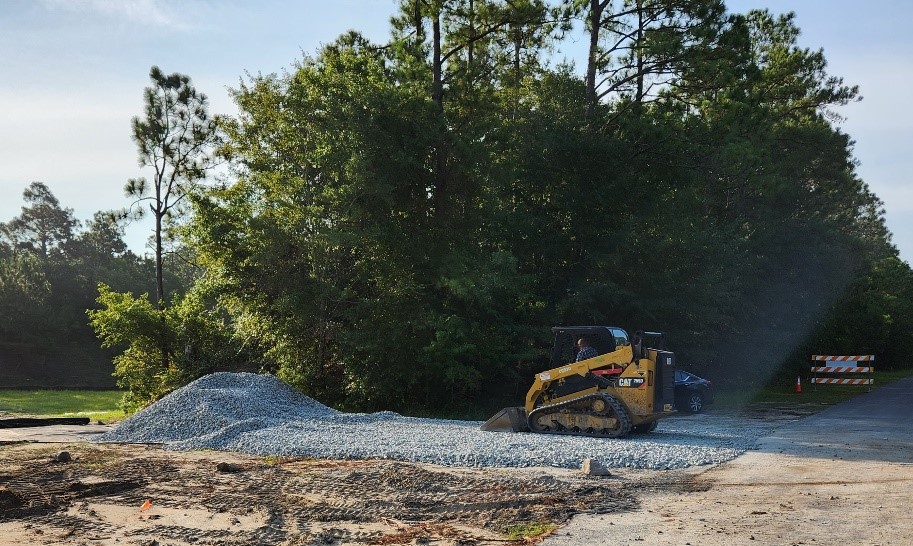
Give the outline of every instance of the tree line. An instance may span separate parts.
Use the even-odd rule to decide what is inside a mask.
[[[149,290],[152,270],[149,261],[134,254],[123,241],[124,225],[111,212],[99,211],[90,219],[82,221],[75,217],[72,209],[63,206],[43,182],[33,182],[24,189],[21,214],[0,225],[0,342],[4,382],[11,381],[16,386],[72,386],[113,387],[111,359],[114,353],[102,350],[86,316],[86,309],[96,307],[98,283],[104,281],[118,290],[141,293]],[[48,368],[44,370],[26,370],[28,365]]]
[[[280,75],[250,77],[232,92],[239,114],[210,123],[188,78],[152,70],[145,117],[133,121],[140,157],[160,157],[167,167],[156,168],[155,187],[173,180],[188,214],[162,214],[164,229],[179,239],[183,255],[195,264],[190,282],[148,295],[105,282],[89,317],[105,346],[118,349],[115,374],[134,408],[204,373],[223,368],[271,371],[316,399],[347,409],[451,413],[517,402],[547,358],[552,324],[607,324],[666,332],[680,363],[724,385],[754,385],[807,368],[808,353],[875,352],[882,367],[901,368],[913,335],[913,274],[890,241],[881,203],[856,173],[852,139],[836,125],[838,107],[858,98],[858,89],[827,73],[824,52],[800,48],[793,16],[759,11],[732,15],[720,0],[565,0],[402,0],[389,43],[376,44],[349,31]],[[553,47],[573,32],[582,32],[588,46],[585,67],[551,62]],[[218,157],[230,167],[229,179],[202,185],[202,169]],[[155,149],[164,138],[142,139],[151,132],[186,139]],[[163,119],[198,120],[182,133]],[[174,83],[158,96],[163,81]]]

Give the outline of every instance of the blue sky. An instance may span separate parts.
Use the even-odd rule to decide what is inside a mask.
[[[190,74],[196,87],[208,95],[213,113],[235,114],[228,92],[248,73],[279,73],[348,29],[356,29],[375,41],[384,41],[389,33],[388,19],[395,9],[395,0],[0,0],[0,221],[7,221],[20,212],[22,190],[33,180],[45,182],[65,207],[73,208],[78,219],[89,219],[95,211],[120,208],[128,203],[121,190],[127,178],[150,175],[137,166],[135,147],[130,137],[130,119],[142,112],[142,91],[153,63],[166,71]],[[800,46],[824,49],[831,73],[859,86],[863,100],[838,110],[846,119],[839,126],[854,139],[859,174],[885,203],[887,221],[903,259],[913,261],[913,149],[913,107],[910,100],[913,87],[913,41],[906,27],[913,18],[913,2],[880,0],[864,3],[847,0],[727,0],[730,11],[743,12],[753,8],[768,8],[775,13],[794,11],[801,31]],[[141,223],[128,230],[128,245],[141,253],[150,227]],[[564,52],[573,59],[583,48],[571,42]]]

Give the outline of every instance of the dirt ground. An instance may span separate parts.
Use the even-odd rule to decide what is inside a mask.
[[[217,452],[170,452],[154,446],[120,445],[16,443],[0,446],[0,545],[25,544],[177,545],[342,544],[505,544],[510,528],[531,523],[561,525],[578,513],[610,513],[635,508],[636,500],[625,480],[611,477],[588,477],[577,471],[536,469],[498,470],[455,469],[390,461],[339,461],[267,458]],[[57,463],[54,456],[66,449],[74,459]]]
[[[144,545],[468,545],[523,544],[540,541],[543,546],[590,544],[654,546],[825,545],[840,543],[883,546],[913,543],[913,516],[908,507],[913,494],[913,428],[907,423],[913,411],[913,384],[913,379],[807,418],[808,411],[761,409],[745,417],[783,423],[754,450],[722,465],[677,471],[613,470],[610,477],[587,476],[574,469],[455,469],[390,461],[339,461],[267,458],[217,452],[168,452],[156,446],[11,442],[0,446],[0,546],[17,544]],[[527,539],[509,534],[515,529],[553,532]],[[64,449],[72,454],[71,462],[56,462],[53,457]]]

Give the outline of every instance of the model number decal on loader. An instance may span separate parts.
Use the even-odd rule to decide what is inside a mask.
[[[619,378],[617,382],[617,387],[634,388],[638,388],[644,385],[646,379],[640,378]]]

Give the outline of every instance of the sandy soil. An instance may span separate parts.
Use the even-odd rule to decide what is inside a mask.
[[[338,461],[264,458],[217,452],[169,452],[155,446],[27,443],[0,445],[0,545],[28,544],[169,545],[212,544],[226,545],[281,544],[505,544],[510,527],[531,522],[561,525],[579,513],[607,513],[634,508],[636,501],[621,478],[588,477],[579,472],[553,469],[491,470],[455,469],[390,461]],[[53,459],[64,448],[74,460],[60,463]]]

